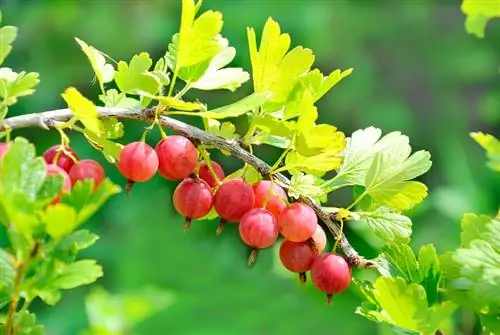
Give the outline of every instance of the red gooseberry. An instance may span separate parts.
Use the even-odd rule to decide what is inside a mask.
[[[53,164],[49,164],[47,165],[46,166],[46,171],[47,175],[55,175],[60,174],[63,178],[63,185],[58,195],[52,200],[51,204],[55,204],[59,202],[61,197],[62,197],[63,193],[69,192],[71,189],[71,181],[66,171],[59,167],[59,166]]]
[[[241,218],[239,226],[239,233],[241,238],[245,244],[252,248],[252,251],[248,260],[248,265],[252,265],[256,260],[258,249],[263,249],[272,246],[277,240],[279,233],[279,229],[275,217],[268,210],[261,208],[256,208],[249,211]]]
[[[158,157],[154,149],[146,143],[137,141],[127,144],[122,150],[119,157],[118,168],[124,177],[128,180],[127,191],[129,191],[134,182],[143,182],[147,181],[153,177],[157,171],[159,162]]]
[[[47,164],[54,164],[58,166],[68,173],[73,166],[78,160],[78,156],[72,148],[68,146],[63,147],[62,145],[54,145],[48,149],[43,153],[43,157]]]
[[[200,178],[206,181],[209,185],[212,188],[217,185],[217,182],[206,163],[202,163],[200,166],[198,174]],[[219,182],[223,180],[225,176],[224,170],[222,168],[218,163],[212,160],[211,163],[212,168],[216,175]]]
[[[186,178],[195,171],[197,160],[197,151],[193,143],[183,136],[171,135],[161,140],[156,146],[155,150],[159,159],[158,173],[167,180],[181,180]]]
[[[69,172],[69,176],[71,180],[73,187],[78,180],[92,179],[94,182],[94,190],[96,190],[100,185],[105,178],[105,173],[103,167],[97,161],[89,159],[85,159],[80,161],[73,166]]]
[[[318,224],[316,214],[312,208],[302,203],[296,202],[285,208],[279,216],[278,223],[282,235],[287,239],[294,242],[302,242],[308,240],[314,233]]]
[[[175,189],[173,196],[173,203],[174,207],[178,213],[185,217],[184,229],[188,230],[192,219],[197,219],[206,216],[211,210],[213,203],[213,197],[211,188],[204,180],[195,180],[191,178],[186,178]]]
[[[9,145],[8,143],[1,142],[0,145],[0,159],[3,158],[3,157],[6,153],[8,149]]]
[[[243,216],[245,214],[251,209],[253,208],[254,200],[254,194],[250,185],[244,180],[240,178],[236,178],[223,182],[217,191],[214,198],[214,208],[221,218],[217,231],[217,235],[221,235],[225,222],[239,222]]]
[[[311,278],[315,286],[327,295],[328,303],[331,303],[333,294],[336,294],[346,290],[349,286],[351,281],[351,270],[346,260],[340,255],[333,253],[326,253],[316,257],[311,268]]]
[[[286,202],[287,196],[284,190],[278,185],[267,180],[262,180],[252,186],[254,192],[255,198],[254,207],[259,208],[264,207],[272,213],[277,220],[280,214],[287,206]]]

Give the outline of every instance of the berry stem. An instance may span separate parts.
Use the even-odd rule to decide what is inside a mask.
[[[248,257],[247,265],[250,266],[251,266],[255,263],[258,256],[259,249],[251,249],[251,251]]]
[[[344,220],[342,219],[339,220],[340,224],[340,233],[337,237],[334,245],[332,249],[333,252],[336,252],[337,247],[340,242],[341,236],[343,236]]]
[[[333,301],[333,294],[328,293],[326,294],[327,302],[327,303],[329,306],[332,305]]]
[[[184,223],[183,228],[186,233],[189,229],[191,225],[192,220],[190,219],[192,218],[186,217]]]
[[[221,218],[218,225],[216,232],[216,235],[219,236],[221,235],[225,226],[227,222],[227,221]]]
[[[316,243],[313,238],[309,238],[307,241],[307,243],[311,246],[313,250],[316,254],[320,254],[319,248],[317,244]]]
[[[300,272],[299,275],[299,280],[301,284],[305,284],[307,281],[307,276],[306,272]]]
[[[203,159],[206,164],[211,175],[214,179],[217,185],[220,185],[221,182],[218,177],[212,165],[212,163],[210,157],[208,153],[204,147],[200,146],[198,151],[199,151]]]
[[[130,193],[133,187],[134,183],[134,181],[130,180],[128,180],[126,185],[125,188],[127,197]]]

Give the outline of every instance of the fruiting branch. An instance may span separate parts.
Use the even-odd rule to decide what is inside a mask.
[[[159,123],[163,126],[183,135],[191,140],[216,147],[224,150],[253,167],[263,176],[269,177],[272,171],[272,167],[262,160],[242,148],[239,142],[235,140],[229,140],[216,136],[210,134],[200,129],[175,119],[165,116],[159,116]],[[0,125],[0,131],[11,130],[30,127],[39,127],[47,130],[55,127],[58,123],[67,121],[75,116],[70,109],[60,109],[39,113],[28,114],[5,119]],[[300,197],[299,201],[303,202],[313,208],[320,220],[322,220],[336,239],[340,234],[340,239],[339,246],[342,250],[350,263],[354,266],[363,268],[368,267],[374,267],[377,263],[365,259],[356,252],[340,229],[336,222],[333,221],[331,213],[326,212],[311,199],[307,197]],[[98,106],[97,110],[101,118],[113,118],[133,120],[141,120],[147,122],[152,122],[155,117],[155,107],[143,109],[107,108]],[[273,178],[283,187],[286,189],[290,186],[290,180],[282,174],[273,174]]]

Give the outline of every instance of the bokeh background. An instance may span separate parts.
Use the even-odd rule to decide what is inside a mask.
[[[412,213],[414,228],[413,246],[433,242],[441,253],[458,245],[460,215],[468,210],[492,215],[498,208],[500,193],[500,177],[484,167],[484,152],[468,136],[468,132],[479,130],[500,134],[499,68],[500,64],[500,23],[493,21],[488,25],[485,40],[466,35],[459,1],[406,0],[402,1],[336,0],[310,1],[206,0],[204,8],[221,10],[224,15],[224,34],[238,51],[234,64],[250,69],[245,27],[252,26],[260,32],[268,16],[272,16],[292,38],[293,45],[305,45],[316,53],[316,64],[323,72],[354,67],[354,72],[319,102],[320,120],[337,126],[348,134],[356,129],[374,125],[386,132],[398,130],[410,137],[413,148],[431,150],[434,165],[423,179],[430,187],[430,197]],[[153,286],[169,290],[176,296],[173,304],[142,323],[135,329],[137,334],[301,334],[308,333],[363,334],[385,333],[389,331],[353,314],[361,298],[353,291],[337,296],[333,307],[326,308],[324,297],[309,285],[300,286],[296,278],[285,273],[277,262],[276,249],[261,253],[257,265],[250,269],[245,265],[246,251],[239,240],[234,226],[228,228],[221,239],[215,237],[216,222],[195,222],[189,234],[183,234],[180,217],[172,211],[171,196],[175,184],[156,176],[153,181],[135,187],[130,196],[121,194],[113,198],[86,227],[102,237],[84,256],[96,258],[105,267],[105,277],[97,282],[113,294]],[[10,112],[10,116],[64,107],[60,94],[69,86],[75,86],[87,96],[96,97],[98,92],[92,81],[92,69],[72,37],[76,36],[117,59],[129,60],[133,54],[146,50],[156,59],[163,55],[172,34],[179,28],[180,1],[56,0],[2,0],[4,23],[19,26],[19,36],[5,65],[18,70],[39,71],[41,82],[35,95],[22,99]],[[85,287],[65,294],[61,303],[52,308],[34,304],[49,335],[75,334],[88,327],[84,307]],[[248,83],[237,92],[190,92],[186,98],[199,98],[214,108],[249,93],[252,85]],[[102,161],[111,179],[123,185],[125,181],[109,163],[80,137],[73,136],[72,143],[80,155]],[[348,229],[348,236],[361,253],[369,257],[375,256],[377,245],[361,230]],[[16,133],[36,141],[39,154],[58,141],[56,133],[30,129]],[[138,138],[143,129],[142,125],[127,123],[124,143]],[[239,168],[241,164],[229,158],[215,156],[224,162],[227,172]],[[332,196],[332,206],[349,203],[349,193]],[[277,157],[278,151],[263,149],[258,153],[270,162]],[[457,322],[472,323],[470,319],[457,314]],[[151,144],[159,138],[153,134]],[[246,126],[239,119],[238,127]]]

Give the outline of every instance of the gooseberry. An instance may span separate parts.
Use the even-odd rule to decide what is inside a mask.
[[[308,240],[314,233],[318,224],[316,214],[312,208],[302,203],[296,202],[285,208],[279,216],[278,223],[282,235],[288,240],[295,242],[302,242]]]
[[[213,203],[213,197],[211,188],[206,182],[200,179],[195,181],[191,178],[186,178],[175,189],[173,196],[173,204],[178,213],[185,217],[184,228],[185,230],[189,229],[192,219],[197,219],[206,216],[211,210]]]
[[[88,159],[84,159],[75,164],[69,171],[69,176],[74,187],[75,183],[80,180],[91,179],[94,181],[94,190],[96,190],[105,178],[105,173],[103,168],[100,163],[94,160]]]
[[[73,166],[78,160],[78,156],[74,150],[70,146],[65,146],[63,151],[63,146],[59,145],[54,145],[48,149],[43,153],[43,157],[47,164],[54,164],[58,166],[68,173]]]
[[[9,145],[9,144],[4,142],[0,142],[0,159],[3,158],[3,157],[6,153],[8,149]]]
[[[158,156],[159,162],[158,171],[161,176],[169,180],[181,180],[186,178],[195,171],[197,160],[197,151],[193,143],[183,136],[172,135],[161,140],[156,146],[155,150]]]
[[[321,226],[317,224],[317,227],[310,239],[309,241],[312,245],[315,250],[317,254],[321,254],[325,249],[327,244],[327,238],[325,232]]]
[[[217,185],[217,182],[211,172],[207,164],[203,162],[200,166],[198,174],[201,179],[205,180],[208,184],[212,188]],[[211,163],[212,168],[216,175],[218,180],[221,181],[224,179],[225,175],[224,171],[220,165],[216,162],[212,160]]]
[[[349,286],[351,281],[351,270],[346,260],[340,255],[333,253],[326,253],[316,257],[311,268],[311,278],[315,286],[327,295],[327,299],[328,303],[331,303],[333,294],[336,294],[346,290]]]
[[[313,247],[307,242],[294,242],[287,240],[283,240],[279,251],[279,255],[281,262],[285,268],[292,272],[298,273],[301,282],[304,283],[306,280],[306,272],[310,270],[313,263],[317,255],[314,251]]]
[[[281,212],[285,209],[287,205],[285,201],[287,198],[285,191],[278,185],[267,180],[263,180],[252,186],[254,192],[255,198],[254,207],[259,208],[264,207],[272,213],[277,220]]]
[[[126,145],[122,150],[119,157],[118,168],[124,177],[128,180],[127,191],[129,191],[134,182],[143,182],[147,181],[153,177],[157,171],[159,162],[158,157],[154,149],[144,142],[133,142]]]
[[[263,249],[272,246],[277,240],[279,233],[279,229],[275,218],[271,212],[262,208],[256,208],[249,211],[241,218],[239,226],[239,233],[241,238],[245,244],[252,248],[252,251],[248,260],[248,265],[252,265],[256,260],[258,249]]]
[[[217,231],[217,235],[220,235],[226,222],[239,222],[243,216],[245,214],[251,209],[253,208],[254,200],[254,194],[250,185],[244,180],[240,178],[224,181],[217,191],[214,198],[214,208],[221,218]]]

